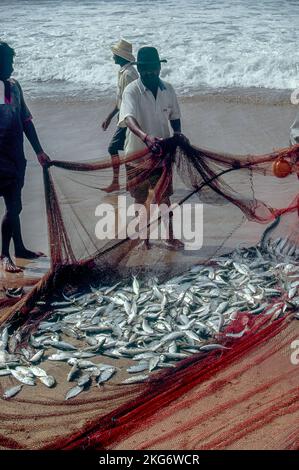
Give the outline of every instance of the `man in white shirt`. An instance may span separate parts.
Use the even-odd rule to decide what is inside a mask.
[[[172,86],[159,78],[161,67],[161,63],[167,60],[160,60],[157,49],[153,47],[142,47],[138,52],[136,63],[140,78],[127,86],[123,94],[122,102],[119,115],[119,127],[127,127],[126,139],[124,149],[126,155],[139,151],[147,147],[154,153],[158,153],[160,149],[159,141],[171,136],[169,123],[174,133],[181,133],[180,111],[176,95]],[[149,190],[155,188],[163,169],[157,168],[148,179],[130,191],[137,204],[146,204]],[[180,249],[184,247],[183,243],[173,237],[172,223],[169,223],[169,239],[166,244],[173,248]],[[162,203],[170,205],[170,197],[173,191],[171,182],[165,193]],[[135,172],[140,162],[132,162],[127,167],[127,175],[130,180],[130,170],[135,167]],[[147,239],[146,244],[149,249],[149,243]]]
[[[290,144],[292,145],[299,144],[299,112],[298,112],[294,122],[291,127],[290,130]]]
[[[118,73],[118,83],[116,101],[115,107],[109,114],[102,124],[102,128],[105,132],[107,130],[113,118],[119,111],[121,104],[123,92],[127,85],[138,78],[138,74],[132,63],[136,59],[132,53],[132,44],[122,39],[115,45],[111,47],[115,64],[119,65],[120,69]],[[117,127],[108,148],[109,154],[111,155],[113,167],[113,181],[108,187],[104,189],[107,192],[115,191],[119,189],[119,159],[118,155],[119,151],[123,149],[126,133],[126,128]]]

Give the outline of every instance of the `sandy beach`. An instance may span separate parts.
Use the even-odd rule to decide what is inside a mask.
[[[238,0],[154,0],[88,0],[0,0],[1,47],[5,41],[14,50],[13,75],[21,85],[44,151],[54,160],[74,162],[110,162],[107,148],[117,124],[115,117],[106,133],[100,126],[115,106],[119,67],[127,61],[139,64],[140,47],[156,46],[161,60],[161,79],[173,86],[180,102],[182,131],[197,149],[181,146],[174,156],[172,201],[181,209],[190,203],[190,213],[176,221],[180,231],[173,234],[185,243],[184,250],[173,250],[165,241],[155,240],[147,251],[139,240],[128,240],[129,219],[120,217],[129,206],[137,214],[127,187],[128,168],[120,167],[120,190],[109,194],[102,190],[111,183],[112,169],[54,165],[44,173],[48,198],[44,194],[43,171],[28,141],[24,137],[27,168],[22,198],[21,227],[26,248],[46,254],[35,260],[15,259],[24,270],[13,275],[0,270],[0,356],[0,450],[80,450],[84,460],[88,451],[132,450],[181,451],[228,450],[299,450],[299,401],[298,348],[299,332],[298,255],[299,249],[298,174],[294,171],[285,178],[275,178],[272,161],[249,159],[241,166],[242,157],[267,155],[289,147],[289,131],[299,108],[291,102],[291,93],[299,91],[299,2]],[[104,206],[109,215],[109,238],[96,235]],[[20,303],[10,297],[7,288],[23,286]],[[237,156],[237,161],[216,156],[203,149]],[[203,235],[192,250],[190,232]],[[5,86],[0,103],[13,103]],[[115,234],[122,230],[128,237],[123,244]],[[194,217],[199,205],[202,216],[197,226]],[[4,202],[0,197],[0,222],[5,211]],[[117,197],[125,195],[124,212]],[[0,72],[6,62],[0,53]],[[295,152],[286,150],[292,164]],[[31,369],[34,363],[45,370]]]
[[[205,97],[196,96],[180,99],[182,115],[183,130],[193,144],[200,147],[236,154],[259,154],[268,153],[275,149],[288,146],[289,128],[296,114],[296,107],[290,104],[268,104],[242,103],[240,98],[231,96]],[[44,149],[52,159],[59,160],[80,161],[107,158],[107,146],[115,128],[115,120],[105,133],[99,126],[113,105],[113,101],[61,103],[46,101],[32,101],[27,100]],[[25,146],[28,163],[25,186],[23,192],[23,209],[21,217],[24,239],[29,247],[48,253],[47,231],[43,190],[42,171],[27,141]],[[0,214],[3,214],[3,202],[1,198],[0,203]]]
[[[276,149],[288,146],[290,125],[293,121],[298,108],[290,104],[286,93],[247,89],[208,95],[200,95],[179,98],[181,107],[183,131],[195,146],[239,155],[268,153]],[[91,101],[72,101],[60,102],[53,100],[26,100],[33,115],[35,125],[44,149],[53,160],[82,161],[106,159],[108,144],[115,129],[116,118],[105,133],[101,128],[101,123],[113,106],[113,100]],[[17,280],[30,284],[47,272],[50,264],[42,172],[41,168],[28,142],[25,141],[25,150],[27,161],[27,170],[25,184],[23,191],[23,208],[21,219],[25,244],[31,249],[39,250],[45,253],[47,257],[32,261],[18,260],[18,264],[27,268],[21,273],[14,275],[0,272],[0,286],[15,286]],[[282,185],[287,191],[288,181],[277,181],[278,190],[270,196],[270,203],[275,207],[284,207],[284,203],[289,203],[289,197],[282,199]],[[256,243],[264,229],[260,224],[252,223],[249,230],[245,230],[244,236],[249,237],[249,242]],[[214,216],[215,226],[220,222],[225,223],[216,211]],[[0,203],[0,217],[4,209],[2,197]],[[262,197],[269,198],[266,190]]]

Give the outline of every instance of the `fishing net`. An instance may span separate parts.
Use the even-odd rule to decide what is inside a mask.
[[[111,161],[79,162],[52,161],[50,166],[44,169],[44,180],[51,262],[51,270],[21,301],[2,314],[1,325],[10,324],[10,331],[19,331],[17,351],[26,345],[41,323],[50,320],[53,315],[53,301],[100,289],[104,296],[108,297],[109,287],[118,282],[125,286],[131,284],[133,275],[143,285],[159,286],[180,280],[186,272],[192,280],[206,265],[211,280],[220,266],[230,266],[222,284],[229,284],[229,270],[236,270],[245,280],[257,259],[263,265],[265,256],[279,282],[271,280],[261,289],[270,289],[261,316],[255,307],[237,310],[212,340],[222,345],[223,349],[195,351],[172,368],[153,373],[145,382],[138,385],[122,385],[120,380],[105,385],[100,397],[94,391],[69,402],[59,401],[53,404],[50,391],[43,392],[39,400],[32,399],[28,391],[9,402],[10,411],[6,413],[7,427],[16,414],[12,403],[26,403],[28,408],[21,417],[35,436],[28,440],[0,438],[0,445],[13,448],[40,447],[65,449],[136,448],[221,448],[258,445],[261,432],[274,423],[280,426],[281,432],[277,439],[265,441],[265,447],[273,445],[293,448],[298,444],[296,422],[298,417],[296,373],[285,352],[284,373],[278,368],[270,372],[271,365],[296,337],[291,319],[297,311],[296,290],[290,295],[287,282],[296,282],[299,250],[298,235],[298,216],[299,210],[297,168],[299,145],[260,156],[222,154],[194,147],[181,136],[175,136],[162,142],[160,156],[147,150],[119,159],[120,173],[120,189],[108,194],[105,189],[111,180],[113,170]],[[273,163],[289,163],[290,173],[285,179],[273,176]],[[53,430],[46,436],[38,431],[32,415],[46,428]],[[184,249],[177,249],[168,241],[173,237],[184,241]],[[129,357],[121,360],[111,358],[111,363],[126,367],[130,362]],[[232,384],[239,381],[243,387],[253,380],[250,390],[234,388]],[[250,411],[255,404],[254,397],[262,403],[252,416]],[[242,421],[237,415],[239,404],[244,404]],[[264,380],[254,376],[257,370],[263,370]],[[54,430],[58,417],[61,423],[60,432]],[[150,249],[142,242],[149,237]],[[246,260],[251,262],[251,268],[244,267]],[[186,301],[184,288],[180,302]],[[216,402],[222,391],[224,399]],[[229,412],[232,420],[226,427]],[[259,437],[250,443],[252,434]]]

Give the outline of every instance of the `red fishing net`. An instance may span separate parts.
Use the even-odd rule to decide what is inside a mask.
[[[91,289],[90,286],[108,286],[118,281],[130,282],[133,274],[142,282],[156,277],[158,283],[185,272],[194,265],[214,266],[222,258],[229,259],[229,253],[259,245],[270,257],[291,257],[296,265],[299,253],[297,160],[299,156],[299,145],[260,156],[234,156],[196,148],[177,135],[162,142],[162,155],[155,155],[146,150],[126,158],[120,158],[120,190],[107,195],[104,189],[112,178],[111,160],[83,163],[52,161],[50,166],[43,171],[52,269],[23,300],[2,315],[1,324],[8,323],[19,330],[24,345],[33,331],[51,315],[50,302],[62,294]],[[39,443],[34,446],[66,449],[83,448],[226,448],[241,445],[251,433],[258,433],[278,420],[285,434],[274,441],[279,445],[292,448],[297,445],[295,424],[291,435],[290,429],[283,425],[283,416],[292,414],[298,419],[298,393],[294,379],[289,380],[277,369],[247,390],[230,388],[236,379],[252,380],[251,374],[260,368],[266,375],[270,362],[295,338],[288,320],[298,305],[288,303],[289,314],[281,316],[287,295],[281,291],[281,304],[269,298],[263,317],[253,315],[246,311],[239,312],[216,339],[229,349],[194,354],[176,365],[176,368],[156,373],[146,382],[136,386],[108,386],[102,397],[81,399],[68,406],[61,402],[50,415],[64,420],[68,416],[68,428],[51,434],[51,439],[39,435]],[[38,406],[40,421],[47,420],[48,414],[45,410],[54,401],[45,395],[41,400],[24,399],[32,413],[33,406]],[[174,236],[184,242],[184,250],[173,250],[160,236],[164,229],[169,234],[173,225]],[[277,178],[273,175],[273,162],[287,161],[294,171],[286,178]],[[157,212],[149,218],[150,204],[166,205],[166,212]],[[251,415],[248,410],[255,406],[252,397],[257,396],[263,405]],[[232,390],[231,398],[215,400],[222,391]],[[243,420],[237,414],[238,406],[248,403],[248,409],[243,411]],[[147,235],[150,239],[151,249],[145,249],[141,242]],[[142,212],[139,206],[133,204],[143,199],[147,211]],[[25,448],[27,444],[18,442],[8,446]],[[76,413],[81,410],[81,423],[76,423]],[[154,181],[154,184],[142,189],[143,182]],[[231,421],[225,425],[229,409],[232,414]],[[274,391],[263,401],[264,391]],[[287,436],[292,436],[292,444],[286,444]],[[245,326],[247,334],[238,336]],[[289,379],[296,368],[290,367]],[[34,423],[27,424],[32,430],[36,428]],[[171,211],[167,213],[167,204],[171,203]],[[278,394],[281,385],[284,393]],[[23,402],[17,397],[14,403]]]
[[[44,180],[52,270],[21,304],[23,311],[29,311],[23,305],[33,306],[42,289],[46,293],[52,293],[54,277],[57,283],[76,282],[76,278],[87,281],[97,280],[108,283],[120,278],[130,278],[132,273],[143,277],[156,275],[160,279],[165,279],[178,272],[182,272],[195,263],[206,262],[214,256],[229,252],[237,246],[249,246],[258,243],[265,228],[263,224],[268,224],[282,214],[276,238],[290,236],[297,242],[297,190],[297,177],[295,171],[286,178],[276,178],[273,174],[273,163],[283,159],[295,167],[299,150],[298,145],[260,156],[220,154],[192,146],[176,136],[163,142],[163,153],[159,158],[146,150],[120,160],[121,179],[119,191],[108,195],[103,189],[112,178],[111,160],[92,162],[72,162],[52,161],[50,167],[44,170]],[[175,225],[177,236],[184,241],[186,249],[182,252],[171,251],[154,240],[155,248],[146,252],[136,249],[145,233],[154,233],[154,238],[158,238],[167,224],[161,222],[161,214],[154,213],[146,219],[139,216],[139,225],[133,224],[138,238],[128,235],[128,227],[137,213],[132,209],[135,191],[158,170],[160,176],[155,179],[155,186],[150,189],[146,207],[154,203],[164,202],[171,181],[172,189],[170,199],[172,212],[178,214],[180,209],[189,206],[185,213],[181,212]],[[111,223],[98,237],[96,232],[97,224],[104,212]],[[195,224],[197,205],[202,205],[202,218]],[[186,221],[190,227],[184,234]],[[3,320],[11,315],[8,311]],[[97,217],[96,211],[99,206],[100,211]]]

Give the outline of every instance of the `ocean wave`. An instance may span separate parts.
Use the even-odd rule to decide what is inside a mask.
[[[54,0],[33,1],[15,0],[2,0],[0,5],[1,23],[0,37],[15,47],[17,54],[15,63],[16,77],[20,79],[27,94],[32,97],[59,97],[62,93],[67,97],[91,96],[95,97],[114,96],[118,66],[114,65],[110,48],[121,36],[134,42],[135,50],[146,44],[158,46],[161,56],[168,58],[168,63],[162,66],[162,77],[174,85],[179,94],[188,95],[207,89],[227,89],[259,87],[269,89],[291,90],[299,87],[299,52],[298,45],[299,3],[290,1],[273,0],[257,3],[250,0],[203,0],[199,2],[192,0],[182,0],[179,5],[175,0],[157,0],[152,1],[120,0],[115,1],[91,0],[87,1],[67,0],[61,2]]]

